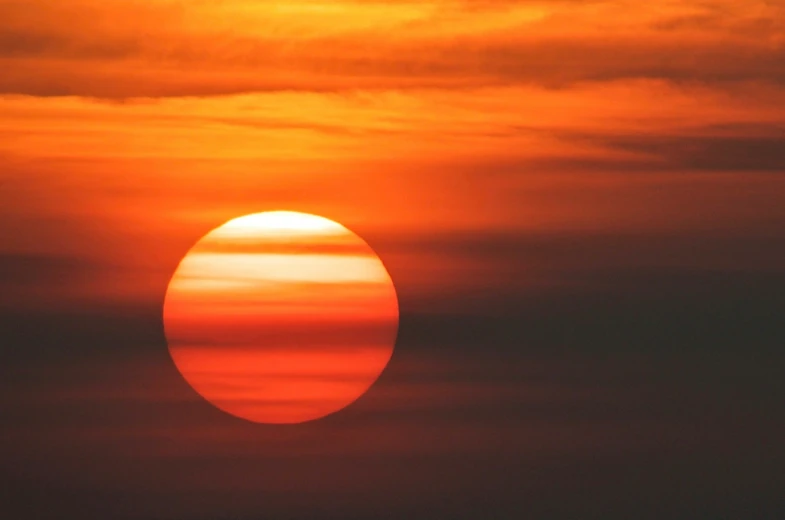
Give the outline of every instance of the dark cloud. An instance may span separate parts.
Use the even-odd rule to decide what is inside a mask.
[[[543,285],[523,283],[514,290],[461,295],[457,310],[415,305],[415,294],[401,290],[401,332],[391,363],[371,391],[345,411],[308,426],[266,427],[231,418],[202,401],[177,373],[169,357],[161,325],[160,301],[150,299],[138,308],[102,306],[4,311],[0,328],[4,373],[0,386],[1,447],[4,506],[18,517],[110,516],[118,519],[311,518],[478,518],[488,514],[501,518],[630,518],[645,503],[654,517],[694,519],[745,510],[745,518],[762,519],[782,506],[776,478],[783,463],[781,404],[782,315],[785,310],[784,242],[773,236],[693,235],[460,233],[390,240],[385,247],[416,251],[416,255],[472,258],[480,264],[508,265],[511,273],[547,280]],[[6,272],[46,277],[46,273],[80,271],[79,263],[67,259],[5,257]]]
[[[566,154],[558,156],[521,159],[519,167],[522,172],[527,169],[538,172],[562,172],[569,171],[590,173],[693,172],[762,172],[785,173],[785,126],[781,124],[755,124],[727,123],[722,125],[710,125],[699,127],[676,129],[669,133],[657,133],[635,132],[610,134],[600,129],[595,133],[525,128],[509,128],[508,133],[533,132],[550,135],[570,144],[587,144],[610,153],[603,157],[596,154]]]
[[[626,518],[645,502],[672,517],[687,519],[743,507],[754,520],[780,506],[775,474],[785,454],[779,441],[784,429],[775,414],[783,390],[773,357],[755,358],[722,352],[661,355],[621,353],[611,358],[594,354],[533,356],[525,352],[495,360],[491,342],[469,356],[444,347],[439,355],[428,355],[404,341],[380,381],[351,408],[315,424],[282,428],[253,425],[222,414],[199,399],[177,375],[164,353],[54,364],[39,361],[0,383],[2,417],[10,423],[3,428],[4,489],[14,492],[3,505],[15,513],[44,519],[83,514],[129,519],[261,518],[266,516],[348,518],[475,518],[483,512],[505,517],[574,518],[578,513],[597,518]],[[620,491],[630,502],[618,502]]]
[[[519,350],[537,352],[553,349],[579,352],[586,348],[602,352],[692,349],[731,349],[744,339],[751,350],[769,351],[785,340],[777,316],[785,310],[785,242],[777,228],[742,233],[731,227],[710,232],[676,233],[662,232],[462,233],[421,236],[379,237],[377,248],[397,283],[401,312],[400,341],[428,350],[436,344],[467,353],[486,346],[503,357]],[[57,292],[52,284],[64,281],[78,285],[101,272],[109,285],[116,279],[134,278],[132,266],[103,265],[71,258],[5,255],[2,259],[5,290],[2,320],[7,356],[17,359],[33,359],[41,355],[89,357],[101,351],[119,356],[138,345],[164,345],[161,317],[162,300],[168,278],[165,272],[144,299],[123,300],[122,295],[105,294],[106,299],[74,300],[68,292]],[[430,294],[420,291],[419,280],[434,276],[433,269],[458,259],[467,266],[455,274],[472,280],[435,287]],[[397,255],[404,251],[407,258],[435,258],[434,267],[419,266]],[[29,297],[32,290],[38,297],[38,305],[13,306],[21,294]],[[277,335],[271,328],[263,338]],[[316,332],[302,331],[306,339]]]
[[[649,158],[648,168],[663,171],[703,171],[724,172],[733,171],[785,173],[785,126],[772,127],[771,135],[764,136],[623,136],[600,139],[605,145],[613,149],[637,154],[643,157],[641,166],[646,165],[646,158]]]
[[[287,55],[257,66],[269,73],[261,76],[252,72],[253,63],[227,70],[221,67],[227,61],[219,56],[210,61],[171,58],[162,63],[118,60],[92,69],[78,59],[72,62],[3,61],[8,72],[0,81],[2,93],[41,96],[74,95],[103,98],[202,96],[293,90],[324,92],[366,89],[455,88],[532,84],[550,87],[565,87],[581,82],[598,82],[629,79],[655,79],[676,82],[719,84],[754,81],[781,84],[785,81],[785,54],[782,50],[718,44],[685,50],[682,44],[670,48],[632,41],[609,41],[592,45],[583,41],[522,43],[515,45],[492,45],[470,42],[453,47],[428,46],[424,49],[390,49],[373,57]],[[255,56],[270,56],[270,49],[256,45]],[[314,46],[318,49],[338,47],[335,42],[326,41]]]
[[[95,263],[76,257],[71,257],[37,254],[7,254],[0,254],[0,282],[6,287],[17,284],[28,284],[49,283],[86,276],[89,276],[93,269],[97,267]]]

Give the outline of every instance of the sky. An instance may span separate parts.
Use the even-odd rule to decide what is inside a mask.
[[[0,507],[14,518],[101,518],[175,520],[289,518],[771,519],[783,517],[785,362],[785,4],[779,0],[585,0],[266,1],[262,0],[0,0]],[[353,405],[320,421],[289,426],[252,424],[214,409],[189,387],[170,359],[162,318],[167,286],[183,256],[205,233],[238,216],[269,210],[303,211],[337,221],[361,237],[379,255],[396,287],[400,316],[396,348],[381,378]]]

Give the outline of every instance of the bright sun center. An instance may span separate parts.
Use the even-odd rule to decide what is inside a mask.
[[[346,407],[363,394],[380,375],[392,355],[398,324],[398,303],[392,280],[378,256],[362,239],[338,223],[322,217],[297,212],[277,211],[254,214],[234,219],[206,234],[184,257],[170,281],[164,305],[164,325],[171,355],[182,376],[199,394],[221,410],[248,420],[263,423],[294,423],[317,419]]]

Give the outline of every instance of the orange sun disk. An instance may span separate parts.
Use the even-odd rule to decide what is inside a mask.
[[[208,233],[184,257],[170,281],[164,304],[164,325],[172,360],[188,383],[203,397],[224,412],[258,423],[297,423],[320,418],[344,408],[365,393],[382,372],[392,355],[398,327],[398,303],[393,283],[382,262],[366,242],[340,224],[324,218],[302,213],[278,211],[254,214],[234,219]]]

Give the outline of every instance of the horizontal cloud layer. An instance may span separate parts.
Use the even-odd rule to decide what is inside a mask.
[[[644,3],[625,0],[609,2],[534,1],[530,2],[431,0],[427,2],[330,2],[307,0],[296,2],[203,1],[183,3],[172,0],[102,2],[91,0],[64,3],[53,0],[5,0],[0,5],[0,65],[6,71],[0,78],[0,92],[45,96],[76,95],[112,98],[205,95],[284,90],[318,91],[424,87],[458,88],[522,83],[558,86],[584,81],[639,78],[710,82],[759,81],[782,83],[785,79],[785,8],[772,2],[731,0]]]

